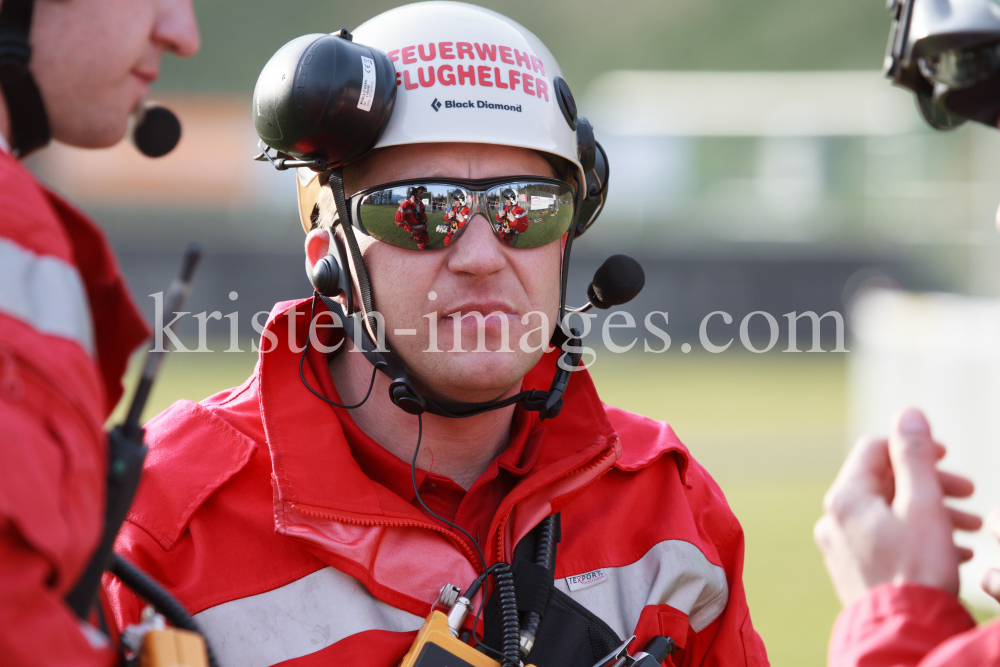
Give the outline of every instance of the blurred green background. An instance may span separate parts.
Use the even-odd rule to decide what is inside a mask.
[[[819,3],[800,0],[629,0],[609,3],[601,0],[474,2],[506,15],[533,31],[553,51],[575,92],[581,90],[601,73],[614,69],[693,70],[760,70],[878,69],[881,65],[889,23],[884,4],[876,0],[845,0]],[[353,29],[373,16],[404,3],[379,0],[360,2],[301,0],[274,3],[264,0],[196,0],[195,8],[203,34],[202,52],[192,61],[167,60],[160,83],[164,89],[227,91],[249,94],[264,63],[278,47],[297,36],[311,32],[333,32],[343,27]]]

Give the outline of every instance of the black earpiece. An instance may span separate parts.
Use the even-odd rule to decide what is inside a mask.
[[[256,130],[263,142],[280,153],[301,159],[322,159],[324,168],[339,166],[362,155],[372,148],[381,136],[392,114],[396,93],[395,69],[387,55],[378,49],[354,43],[348,30],[333,34],[309,34],[290,41],[275,53],[263,69],[255,87],[253,98],[253,118]]]
[[[354,310],[352,282],[345,248],[339,238],[331,232],[336,252],[329,253],[319,260],[311,269],[307,268],[310,280],[316,292],[325,297],[333,297],[344,294],[346,301],[346,313],[351,314]]]

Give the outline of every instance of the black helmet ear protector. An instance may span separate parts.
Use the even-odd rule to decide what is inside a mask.
[[[51,132],[43,99],[29,65],[31,57],[30,32],[35,0],[3,0],[0,6],[0,87],[7,107],[10,125],[12,155],[21,159],[34,151],[47,145],[51,139]],[[180,122],[170,110],[155,104],[146,104],[134,113],[130,137],[136,148],[149,157],[160,157],[170,152],[179,142],[181,133]]]
[[[253,96],[253,116],[262,151],[255,159],[269,162],[278,170],[305,167],[327,175],[347,246],[347,250],[336,240],[336,252],[323,257],[309,273],[318,298],[340,319],[346,333],[369,361],[389,377],[391,402],[410,414],[429,413],[452,418],[468,417],[522,402],[527,410],[540,412],[541,419],[557,417],[562,407],[562,399],[572,371],[580,364],[582,350],[579,332],[560,323],[550,343],[564,351],[549,391],[524,391],[501,401],[466,403],[433,399],[418,392],[397,355],[375,342],[377,335],[371,286],[346,205],[342,166],[367,154],[380,138],[392,114],[396,92],[394,68],[387,55],[376,49],[355,43],[347,29],[333,34],[311,34],[292,40],[276,52],[261,72]],[[562,262],[560,313],[584,312],[592,306],[606,308],[626,302],[636,295],[643,285],[607,285],[602,293],[616,295],[578,309],[566,310],[565,301],[570,253],[574,237],[592,224],[603,206],[609,168],[606,154],[596,141],[589,121],[576,115],[576,104],[566,82],[559,76],[554,81],[555,96],[570,127],[578,134],[578,155],[586,175],[585,184],[578,184],[574,220],[569,229]],[[348,251],[354,264],[361,301],[357,313],[353,309]],[[342,293],[349,297],[346,311],[329,297]],[[614,282],[621,272],[612,267],[606,279]],[[617,256],[606,262],[605,267],[624,256]],[[636,260],[623,258],[639,268]]]
[[[884,71],[894,84],[914,92],[918,108],[925,121],[937,130],[953,129],[970,119],[995,128],[1000,117],[1000,7],[991,0],[888,0],[888,7],[892,21],[886,53]]]

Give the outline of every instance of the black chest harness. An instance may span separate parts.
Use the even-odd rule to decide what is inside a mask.
[[[524,629],[534,628],[533,645],[523,659],[523,664],[539,667],[594,667],[612,652],[623,645],[623,641],[605,622],[568,595],[554,586],[554,576],[557,546],[561,537],[561,516],[557,514],[549,517],[530,532],[516,545],[511,565],[518,609]],[[502,626],[496,595],[487,602],[484,613],[485,629],[484,642],[491,646],[500,646]]]

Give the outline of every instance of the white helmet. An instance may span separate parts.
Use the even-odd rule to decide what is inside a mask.
[[[450,142],[507,145],[531,149],[566,160],[575,167],[580,183],[586,182],[586,172],[592,170],[595,152],[593,132],[586,120],[578,118],[574,99],[551,52],[534,34],[516,22],[494,11],[461,2],[435,1],[406,5],[378,15],[353,32],[353,42],[385,53],[395,71],[396,96],[391,115],[373,148],[412,144]],[[300,215],[307,231],[320,185],[316,170],[300,167],[298,180]],[[367,74],[361,87],[379,85],[377,68],[372,68],[370,83]],[[581,218],[581,232],[597,214],[589,219]],[[363,93],[357,93],[359,109],[365,101]],[[283,48],[292,47],[304,36]],[[261,80],[269,73],[266,67]]]

